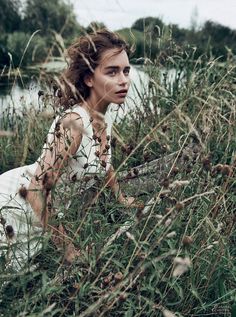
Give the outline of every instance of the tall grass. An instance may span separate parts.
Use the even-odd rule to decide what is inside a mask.
[[[145,191],[142,182],[127,186],[124,179],[122,183],[127,195],[134,194],[145,203],[144,209],[126,208],[118,204],[105,189],[95,206],[85,212],[81,207],[81,197],[76,196],[77,184],[72,185],[60,192],[59,205],[60,219],[70,236],[83,255],[72,265],[68,266],[62,263],[62,254],[48,242],[35,260],[31,271],[15,272],[4,266],[3,259],[0,274],[0,293],[1,309],[0,316],[186,316],[229,316],[236,306],[235,233],[234,229],[236,205],[235,197],[236,135],[236,72],[231,60],[221,65],[217,60],[203,56],[197,60],[194,59],[194,48],[184,52],[177,46],[165,60],[165,69],[163,70],[163,56],[159,55],[154,61],[145,60],[144,70],[150,74],[150,86],[141,97],[142,107],[138,104],[123,121],[115,126],[117,133],[113,140],[113,163],[116,169],[135,171],[135,166],[173,154],[171,169],[163,165],[159,173],[148,175],[146,180],[152,177],[150,190]],[[34,162],[40,152],[50,121],[26,112],[24,116],[3,116],[1,129],[14,131],[14,136],[1,138],[0,168],[2,172],[13,167]],[[168,80],[168,72],[175,68],[175,77],[172,83]]]

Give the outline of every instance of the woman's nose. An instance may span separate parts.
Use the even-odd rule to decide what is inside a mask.
[[[126,75],[122,72],[123,73],[120,73],[119,79],[119,83],[120,85],[124,85],[128,83],[129,81],[129,77],[128,76],[124,76]]]

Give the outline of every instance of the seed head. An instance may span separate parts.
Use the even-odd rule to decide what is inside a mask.
[[[114,277],[114,278],[116,282],[120,282],[123,278],[123,274],[121,272],[117,272]]]
[[[38,92],[38,96],[39,98],[44,95],[44,91],[40,90]]]
[[[75,173],[71,178],[72,183],[73,182],[76,182],[77,178],[77,174]]]
[[[100,153],[97,149],[97,151],[95,151],[95,155],[98,157],[100,157]]]
[[[88,163],[85,163],[83,167],[85,169],[89,166]]]
[[[163,133],[164,133],[168,130],[168,126],[169,125],[165,124],[164,125],[163,124],[161,128]]]
[[[161,183],[161,184],[164,188],[168,188],[170,183],[170,182],[168,178],[164,178],[164,179]]]
[[[14,234],[14,230],[12,226],[11,225],[7,225],[5,228],[6,236],[11,239],[12,237],[13,239]]]
[[[103,160],[101,162],[101,166],[105,168],[106,168],[107,163]]]
[[[184,204],[181,202],[177,202],[175,206],[175,209],[178,211],[182,210],[184,208]]]
[[[126,293],[122,293],[121,295],[120,293],[119,300],[121,301],[125,301],[127,298],[127,294]]]
[[[5,226],[6,222],[5,218],[1,217],[0,218],[0,224],[4,226]]]
[[[205,157],[205,159],[204,157],[202,161],[203,167],[206,171],[210,171],[211,169],[211,162],[209,157]]]
[[[42,184],[43,184],[43,188],[47,191],[50,191],[53,187],[53,183],[52,178],[48,176],[48,173],[45,173],[43,177]]]
[[[182,242],[184,246],[188,246],[192,244],[193,242],[193,240],[191,236],[187,236],[187,235],[183,237]]]
[[[177,174],[178,174],[179,170],[179,168],[175,166],[174,166],[171,171],[171,175],[174,176]]]
[[[231,166],[225,164],[224,166],[223,164],[223,167],[221,171],[223,175],[229,176],[232,175],[232,170]]]
[[[21,198],[26,199],[28,192],[26,188],[27,187],[21,186],[21,188],[19,190],[19,194]]]

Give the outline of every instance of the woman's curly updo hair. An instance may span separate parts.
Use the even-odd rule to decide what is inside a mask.
[[[65,70],[60,78],[60,88],[57,93],[59,105],[66,109],[87,99],[90,93],[90,88],[86,85],[84,80],[88,76],[92,75],[96,67],[99,65],[102,53],[109,49],[118,48],[118,53],[125,50],[129,56],[129,49],[128,45],[118,34],[105,29],[101,29],[80,37],[68,48],[67,53],[69,60],[68,68]]]

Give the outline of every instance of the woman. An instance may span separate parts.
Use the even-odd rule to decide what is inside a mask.
[[[106,185],[110,187],[120,203],[127,205],[133,204],[133,198],[125,198],[120,191],[110,160],[111,154],[110,144],[111,128],[111,122],[107,114],[107,110],[110,103],[123,104],[130,84],[129,75],[130,68],[128,56],[128,46],[118,35],[105,29],[104,29],[80,38],[68,49],[69,61],[68,67],[61,77],[60,82],[60,88],[57,92],[58,102],[63,111],[54,121],[49,131],[47,139],[40,157],[34,164],[8,171],[0,176],[0,212],[2,228],[0,239],[0,245],[7,246],[10,251],[9,259],[11,263],[14,252],[14,264],[21,266],[24,261],[35,253],[41,243],[34,237],[39,237],[44,230],[51,230],[54,243],[59,247],[65,246],[65,258],[68,262],[72,262],[78,253],[68,238],[62,226],[56,227],[50,225],[50,217],[53,208],[51,196],[51,189],[58,183],[77,179],[82,181],[86,175],[92,177],[98,173],[104,173],[106,177]]]

